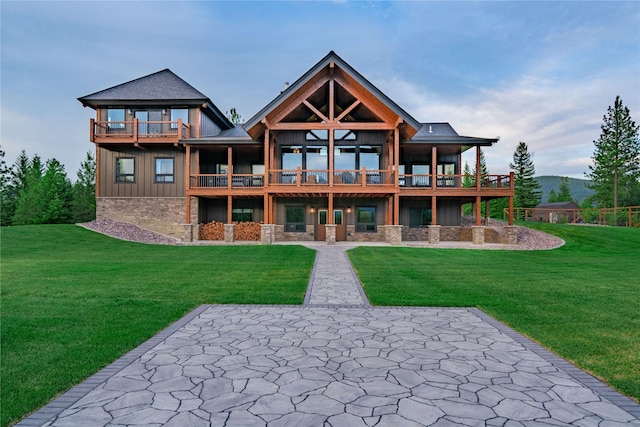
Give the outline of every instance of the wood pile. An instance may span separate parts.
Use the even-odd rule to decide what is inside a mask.
[[[250,222],[235,222],[234,240],[255,241],[261,241],[261,227],[260,223]]]
[[[200,224],[199,231],[199,240],[224,240],[224,223],[220,222],[213,221],[205,224]]]
[[[251,222],[234,222],[235,226],[234,236],[234,240],[243,241],[261,241],[261,223]],[[200,224],[199,231],[199,240],[225,240],[225,223],[213,221],[205,224]]]

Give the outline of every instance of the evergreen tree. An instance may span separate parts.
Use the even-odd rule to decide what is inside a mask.
[[[573,201],[568,180],[568,177],[560,177],[559,189],[556,201],[559,202],[569,202]]]
[[[39,156],[35,155],[29,164],[25,179],[25,186],[19,191],[12,223],[17,225],[28,224],[63,223],[69,222],[71,218],[71,210],[70,210],[72,194],[71,190],[72,186],[64,170],[64,166],[55,159],[48,160],[44,168]]]
[[[41,192],[41,184],[43,172],[43,167],[40,157],[36,154],[28,163],[26,170],[23,167],[23,159],[18,159],[16,163],[18,167],[15,168],[14,175],[14,184],[17,194],[15,209],[12,221],[14,225],[35,224],[41,223],[38,220],[43,216],[44,200],[44,196]]]
[[[640,192],[640,148],[639,127],[631,118],[629,109],[623,105],[622,100],[617,96],[613,107],[609,107],[603,118],[602,131],[600,137],[594,141],[595,149],[593,160],[593,165],[589,165],[589,172],[584,175],[593,182],[588,186],[595,191],[594,198],[599,206],[610,207],[629,206]]]
[[[18,156],[13,166],[3,172],[4,177],[3,180],[1,214],[0,218],[2,226],[12,225],[17,202],[20,192],[24,190],[26,183],[26,179],[30,162],[26,153],[23,149]]]
[[[239,124],[242,122],[242,118],[240,114],[237,111],[235,107],[233,107],[228,111],[226,112],[226,116],[232,124]]]
[[[96,173],[95,160],[91,152],[87,152],[85,160],[81,164],[79,171],[77,173],[77,180],[73,187],[73,200],[72,204],[73,218],[73,222],[86,222],[94,220],[96,215],[95,179]]]
[[[551,189],[549,194],[547,202],[549,203],[553,203],[558,201],[558,196],[554,189]]]
[[[11,225],[11,221],[10,221],[13,212],[7,211],[12,196],[11,185],[11,169],[7,166],[4,158],[6,153],[0,149],[0,226]]]
[[[465,164],[463,172],[463,176],[462,187],[466,188],[470,188],[475,186],[475,179],[472,175],[471,169],[470,168],[468,162],[465,162]]]
[[[533,162],[528,151],[528,147],[526,143],[520,141],[513,155],[513,163],[510,163],[510,167],[515,170],[515,192],[514,203],[515,207],[526,208],[534,207],[540,203],[542,193],[540,184],[534,179],[535,169]]]

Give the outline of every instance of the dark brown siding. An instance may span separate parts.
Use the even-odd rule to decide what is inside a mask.
[[[130,147],[113,149],[99,148],[100,170],[99,197],[185,197],[185,156],[182,150],[170,148],[150,148],[146,150]],[[115,178],[116,160],[119,156],[133,158],[135,163],[135,183],[116,183]],[[155,183],[155,161],[156,157],[169,158],[174,158],[174,183]]]

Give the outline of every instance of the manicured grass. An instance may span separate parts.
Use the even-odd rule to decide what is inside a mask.
[[[628,396],[640,401],[640,229],[539,224],[534,227],[559,236],[566,241],[565,246],[551,251],[494,251],[384,247],[360,247],[349,251],[349,256],[373,305],[456,306],[478,307],[582,368],[597,376]]]
[[[301,246],[233,246],[181,247],[145,245],[115,240],[72,225],[46,225],[2,228],[1,233],[1,381],[1,425],[5,426],[46,403],[58,394],[78,383],[141,343],[200,304],[209,303],[271,304],[302,304],[316,253]]]

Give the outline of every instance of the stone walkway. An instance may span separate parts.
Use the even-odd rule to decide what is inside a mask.
[[[640,406],[627,398],[476,309],[457,309],[370,307],[345,256],[346,246],[317,246],[318,256],[304,306],[262,306],[210,305],[200,307],[141,346],[21,422],[20,426],[120,426],[427,426],[474,425],[509,426],[558,425],[597,426],[640,425]]]

